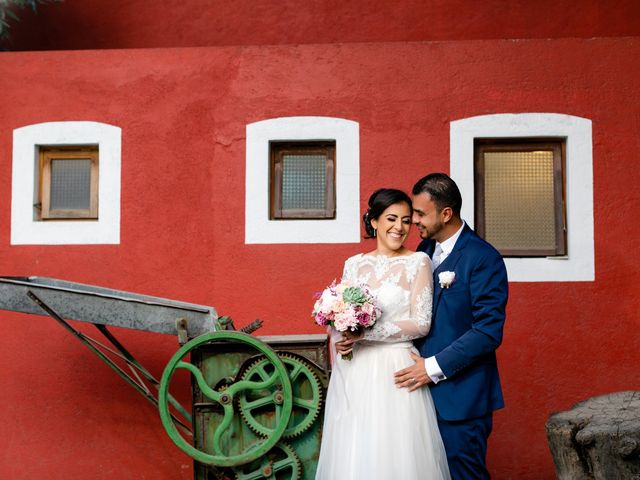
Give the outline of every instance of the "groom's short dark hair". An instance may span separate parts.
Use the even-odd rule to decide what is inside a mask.
[[[417,195],[421,193],[425,193],[429,194],[432,200],[436,205],[439,212],[446,207],[450,207],[456,217],[460,217],[460,213],[462,204],[462,197],[457,185],[449,176],[443,173],[432,173],[420,179],[414,186],[412,191],[413,195]]]

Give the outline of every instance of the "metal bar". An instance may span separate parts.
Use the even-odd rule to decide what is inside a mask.
[[[119,354],[96,341],[95,343],[99,345],[106,350],[114,354],[118,357],[124,360],[131,373],[135,376],[136,383],[149,394],[151,394],[151,392],[138,373],[138,371],[144,375],[143,370],[145,370],[135,359],[110,333],[104,325],[98,324],[93,324],[117,349]],[[152,381],[148,378],[146,379],[152,383]]]
[[[95,339],[86,335],[81,332],[77,331],[80,336],[87,342],[90,342],[124,361],[137,378],[139,386],[151,395],[151,392],[139,377],[138,372],[142,374],[158,391],[160,387],[159,381],[152,376],[133,356],[126,358],[123,353],[113,350]],[[168,400],[183,416],[190,424],[192,421],[192,417],[174,397],[167,393]],[[183,422],[172,413],[172,418],[184,429],[187,434],[191,434],[190,427]],[[157,397],[154,397],[154,404],[158,406]],[[113,337],[114,340],[118,340]]]
[[[136,375],[134,368],[138,370],[154,387],[158,391],[160,387],[160,382],[141,364],[136,360],[133,356],[117,339],[107,328],[105,325],[95,324],[96,328],[114,345],[123,356]],[[190,413],[172,396],[169,393],[167,396],[168,400],[183,416],[190,424],[193,421]]]
[[[117,374],[137,391],[152,404],[157,407],[159,402],[150,394],[146,391],[120,367],[87,340],[88,337],[81,332],[75,329],[33,293],[32,291],[28,290],[26,295],[41,308],[51,317],[55,320],[66,330],[74,336],[104,362]],[[191,429],[179,419],[172,414],[174,420],[187,434],[192,435]]]

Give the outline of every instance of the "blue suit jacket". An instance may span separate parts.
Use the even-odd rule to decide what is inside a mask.
[[[451,253],[434,272],[434,297],[431,329],[427,337],[415,343],[424,358],[434,355],[447,379],[431,385],[431,392],[437,412],[444,420],[457,421],[482,416],[504,406],[496,359],[495,351],[502,341],[505,312],[508,295],[508,283],[505,265],[501,255],[489,244],[475,234],[466,224]],[[455,279],[449,288],[441,288],[437,275],[444,271],[455,272]],[[431,240],[424,240],[417,249],[431,255],[436,243]]]

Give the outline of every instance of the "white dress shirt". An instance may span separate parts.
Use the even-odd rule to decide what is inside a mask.
[[[436,242],[436,249],[434,253],[441,249],[441,253],[439,259],[435,259],[438,265],[442,263],[449,256],[455,245],[465,225],[464,220],[459,230],[453,235],[441,243]],[[425,364],[426,372],[433,382],[435,384],[447,378],[442,371],[434,355],[425,359]]]

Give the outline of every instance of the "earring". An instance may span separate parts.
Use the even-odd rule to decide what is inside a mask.
[[[375,238],[377,235],[377,229],[373,229],[373,237]]]

